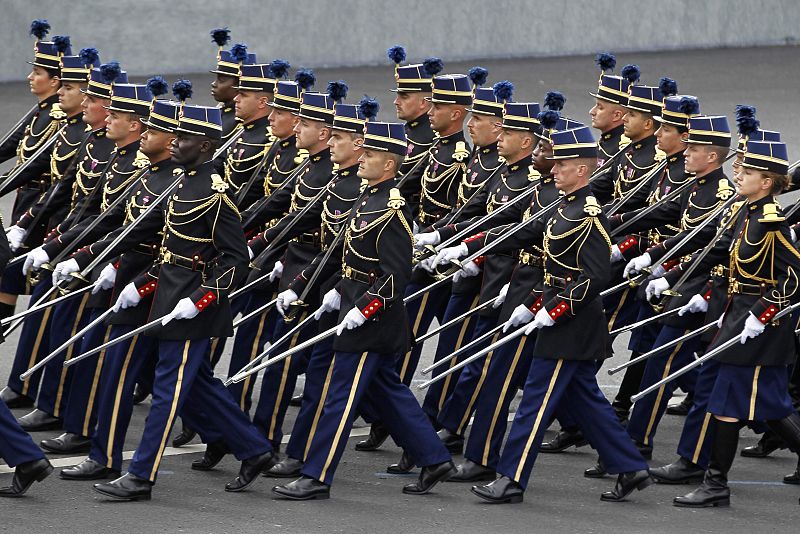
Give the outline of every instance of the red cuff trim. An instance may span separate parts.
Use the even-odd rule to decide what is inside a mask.
[[[624,252],[634,246],[638,245],[638,240],[635,236],[630,236],[618,244],[618,249],[619,247],[620,252]]]
[[[680,262],[680,258],[676,258],[678,259],[667,260],[669,261],[662,263],[662,267],[667,271],[673,268],[679,264]]]
[[[152,281],[137,289],[141,297],[147,296],[152,293],[156,290],[157,283],[156,281]]]
[[[535,314],[542,308],[543,304],[543,296],[540,296],[533,304],[529,309],[531,312]]]
[[[218,297],[212,292],[207,292],[199,301],[195,303],[195,307],[199,310],[202,310],[211,304]]]
[[[566,302],[562,301],[552,310],[549,313],[552,319],[555,320],[568,311],[569,307]]]
[[[771,304],[758,318],[763,324],[767,324],[771,319],[776,314],[778,310],[775,306]]]
[[[383,304],[381,300],[375,297],[364,309],[360,310],[363,315],[368,318],[378,312],[382,308]]]
[[[704,295],[703,293],[703,298],[708,302],[710,302],[712,294],[712,291],[709,289]]]
[[[485,232],[481,232],[479,233],[474,235],[467,238],[462,241],[465,243],[469,243],[476,240],[481,239],[485,236]]]
[[[485,256],[480,256],[472,261],[474,263],[479,266],[481,266],[485,260]]]

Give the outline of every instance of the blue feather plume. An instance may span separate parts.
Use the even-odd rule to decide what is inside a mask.
[[[756,113],[756,109],[754,106],[746,105],[736,105],[735,112],[737,119],[741,116],[745,117],[743,116],[754,118]]]
[[[109,62],[104,64],[99,67],[101,74],[106,81],[110,83],[114,81],[119,76],[121,72],[121,68],[119,62],[113,60]]]
[[[747,137],[753,134],[760,126],[760,121],[757,120],[755,116],[756,110],[754,106],[741,105],[736,106],[736,121],[739,134],[744,137]]]
[[[210,33],[213,42],[217,44],[219,47],[223,47],[231,40],[230,34],[230,30],[226,27],[221,28],[217,28],[210,31]]]
[[[616,65],[616,58],[613,54],[606,52],[601,52],[596,55],[595,62],[600,68],[603,72],[613,70]]]
[[[166,81],[162,76],[153,76],[147,80],[146,84],[148,88],[154,97],[157,97],[167,93],[169,89],[168,83]]]
[[[488,77],[488,70],[480,66],[476,66],[468,70],[468,76],[472,82],[474,86],[481,86],[485,84]]]
[[[493,87],[493,94],[498,100],[507,102],[511,101],[513,95],[514,87],[513,83],[507,80],[496,82]]]
[[[335,102],[339,102],[346,98],[349,89],[347,85],[343,80],[337,81],[332,81],[327,84],[326,92],[329,96]]]
[[[698,99],[694,97],[690,96],[683,96],[680,100],[678,108],[681,113],[688,115],[693,115],[698,114],[700,110],[699,103]]]
[[[431,57],[423,60],[423,68],[426,73],[430,76],[434,76],[443,70],[444,66],[443,61],[439,58],[435,57]]]
[[[659,89],[664,98],[665,97],[676,95],[678,91],[678,86],[676,81],[670,78],[666,77],[662,77],[659,82]]]
[[[92,47],[84,48],[80,50],[79,56],[83,65],[94,65],[99,59],[99,53],[97,49]]]
[[[288,72],[290,65],[288,61],[281,59],[275,59],[270,63],[268,68],[269,72],[272,77],[277,79],[281,78],[285,78]]]
[[[557,91],[549,91],[545,96],[544,105],[547,109],[557,111],[561,111],[566,103],[566,99],[562,93]]]
[[[71,46],[71,41],[69,36],[64,36],[58,35],[53,37],[52,41],[57,49],[63,56]]]
[[[387,50],[387,56],[390,60],[396,64],[400,64],[401,62],[405,61],[406,57],[406,51],[404,47],[400,45],[394,45]]]
[[[623,67],[621,71],[621,76],[626,79],[632,84],[637,82],[640,78],[640,68],[636,65],[630,64]]]
[[[551,129],[555,127],[560,117],[560,113],[555,110],[547,110],[539,113],[537,117],[541,125],[546,129]]]
[[[31,22],[29,33],[29,35],[34,36],[38,39],[41,40],[48,34],[51,27],[50,23],[45,19],[36,19]]]
[[[315,84],[316,78],[312,70],[310,69],[300,68],[296,73],[295,78],[295,82],[297,82],[303,90],[308,90]]]
[[[365,95],[358,103],[358,108],[360,115],[367,120],[371,120],[375,118],[379,112],[380,106],[377,100]]]
[[[244,62],[247,58],[247,44],[243,43],[237,43],[232,46],[230,50],[231,55],[234,60],[239,63]]]
[[[192,82],[188,80],[184,79],[180,79],[175,82],[172,87],[172,92],[175,97],[181,102],[183,102],[191,97],[193,93]]]

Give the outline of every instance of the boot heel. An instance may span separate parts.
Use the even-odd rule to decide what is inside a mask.
[[[523,502],[523,495],[521,494],[519,495],[514,495],[509,497],[506,501],[506,502],[511,504],[515,504]]]
[[[713,506],[718,507],[729,507],[730,505],[730,499],[729,497],[718,501],[713,502]]]
[[[639,491],[643,490],[648,487],[652,484],[654,483],[654,478],[653,480],[652,476],[647,476],[649,477],[645,479],[636,486],[636,489]]]
[[[49,465],[36,477],[36,481],[39,482],[43,481],[46,478],[54,471],[54,467],[52,465]]]

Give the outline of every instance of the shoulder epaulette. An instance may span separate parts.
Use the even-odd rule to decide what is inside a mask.
[[[735,193],[735,189],[732,186],[730,182],[727,178],[719,179],[717,194],[716,192],[716,197],[724,201],[729,199]]]
[[[626,136],[624,134],[620,136],[619,145],[619,150],[621,150],[626,147],[631,143],[631,139]]]
[[[654,161],[658,162],[662,162],[663,161],[667,158],[667,154],[663,151],[657,148],[655,150]]]
[[[390,190],[389,199],[387,203],[387,206],[392,209],[397,210],[401,209],[405,204],[406,202],[398,188],[391,188]]]
[[[602,213],[602,207],[598,202],[595,197],[590,195],[586,197],[584,208],[584,212],[588,214],[591,217],[595,217]]]
[[[294,158],[294,163],[299,165],[300,164],[306,159],[310,156],[308,150],[304,149],[298,149],[295,157]]]
[[[67,118],[67,114],[63,111],[59,103],[54,103],[48,115],[55,120],[62,120]]]
[[[456,141],[456,146],[452,156],[453,159],[458,162],[463,162],[469,157],[470,153],[464,141]]]
[[[133,162],[133,166],[139,169],[145,168],[145,167],[149,166],[150,162],[148,157],[143,154],[139,149],[138,149]]]
[[[774,203],[768,203],[763,206],[763,217],[757,220],[762,223],[777,223],[785,221],[785,217],[779,213],[779,206]]]
[[[211,189],[219,193],[225,193],[229,187],[229,185],[219,174],[215,173],[211,175],[212,184]]]

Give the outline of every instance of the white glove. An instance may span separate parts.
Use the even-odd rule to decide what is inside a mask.
[[[272,282],[277,279],[281,277],[283,270],[283,265],[281,261],[276,261],[272,270],[269,276],[269,281]]]
[[[122,309],[126,309],[138,305],[141,300],[141,296],[133,281],[123,288],[119,295],[117,300],[113,307],[114,313],[118,312]]]
[[[413,220],[412,225],[412,232],[413,234],[417,234],[419,231],[419,226],[417,222]]]
[[[662,293],[670,287],[669,282],[665,278],[661,277],[662,278],[656,278],[650,281],[646,287],[645,290],[646,297],[648,301],[654,296],[660,297]]]
[[[543,306],[537,313],[534,319],[525,329],[525,335],[530,335],[534,330],[552,326],[556,323],[550,316],[546,309]]]
[[[351,330],[360,326],[366,322],[366,318],[357,307],[353,307],[346,315],[337,328],[337,335],[341,335],[344,329]]]
[[[506,298],[509,289],[510,283],[506,283],[501,289],[498,294],[497,298],[493,304],[492,303],[492,308],[496,309],[500,307],[504,302]]]
[[[162,327],[174,319],[191,319],[198,315],[200,310],[196,307],[193,301],[189,297],[185,297],[178,301],[175,307],[162,321]]]
[[[652,260],[649,253],[645,253],[640,256],[634,258],[627,263],[624,269],[624,274],[629,278],[637,273],[643,269],[650,266],[652,264]]]
[[[463,265],[461,269],[454,274],[453,282],[457,282],[462,279],[477,276],[481,271],[479,266],[472,261],[470,261]]]
[[[75,259],[72,258],[58,263],[55,267],[52,276],[53,285],[56,285],[60,281],[72,280],[73,274],[81,271],[80,267]]]
[[[117,269],[113,264],[109,263],[102,270],[92,290],[92,294],[95,294],[101,291],[110,289],[114,287],[117,273]]]
[[[419,261],[415,267],[415,269],[421,269],[433,273],[435,272],[435,264],[436,256],[430,256],[420,261]]]
[[[756,337],[764,332],[766,325],[764,324],[750,312],[747,317],[742,331],[740,335],[740,343],[745,344],[748,339]]]
[[[457,260],[461,257],[468,256],[468,249],[466,243],[460,243],[459,245],[442,249],[436,256],[435,263],[439,265],[448,264],[453,260]]]
[[[614,244],[611,248],[611,261],[612,263],[616,262],[621,261],[625,258],[624,257],[618,246],[619,245]]]
[[[40,246],[27,253],[24,262],[22,270],[23,274],[26,275],[32,270],[38,270],[42,265],[50,260],[48,255],[41,246]]]
[[[298,296],[295,291],[288,289],[278,294],[276,301],[276,308],[281,316],[285,316],[285,313],[291,303],[297,300]]]
[[[248,245],[248,252],[249,260],[251,260],[255,257],[254,254],[253,250]]]
[[[651,274],[654,278],[658,278],[662,277],[666,273],[666,269],[660,264],[657,265],[651,269]]]
[[[10,247],[12,251],[16,251],[21,245],[24,239],[26,234],[26,230],[16,225],[14,225],[6,229],[6,233],[9,243]]]
[[[421,247],[427,245],[436,245],[440,243],[441,239],[440,235],[438,231],[433,231],[414,235],[414,241],[416,246]]]
[[[723,321],[725,314],[723,313],[718,319],[716,325],[718,329],[721,329],[723,322]]]
[[[683,316],[687,313],[705,313],[708,308],[708,303],[704,297],[698,294],[694,294],[688,303],[681,307],[678,313],[679,316]]]
[[[340,308],[341,300],[341,296],[337,289],[334,288],[328,291],[323,297],[321,306],[314,312],[314,319],[319,320],[324,313],[328,313],[334,311],[338,311]]]
[[[510,328],[519,326],[528,323],[535,317],[534,313],[529,310],[528,307],[523,304],[519,304],[512,312],[510,317],[503,326],[503,332],[507,332]]]

